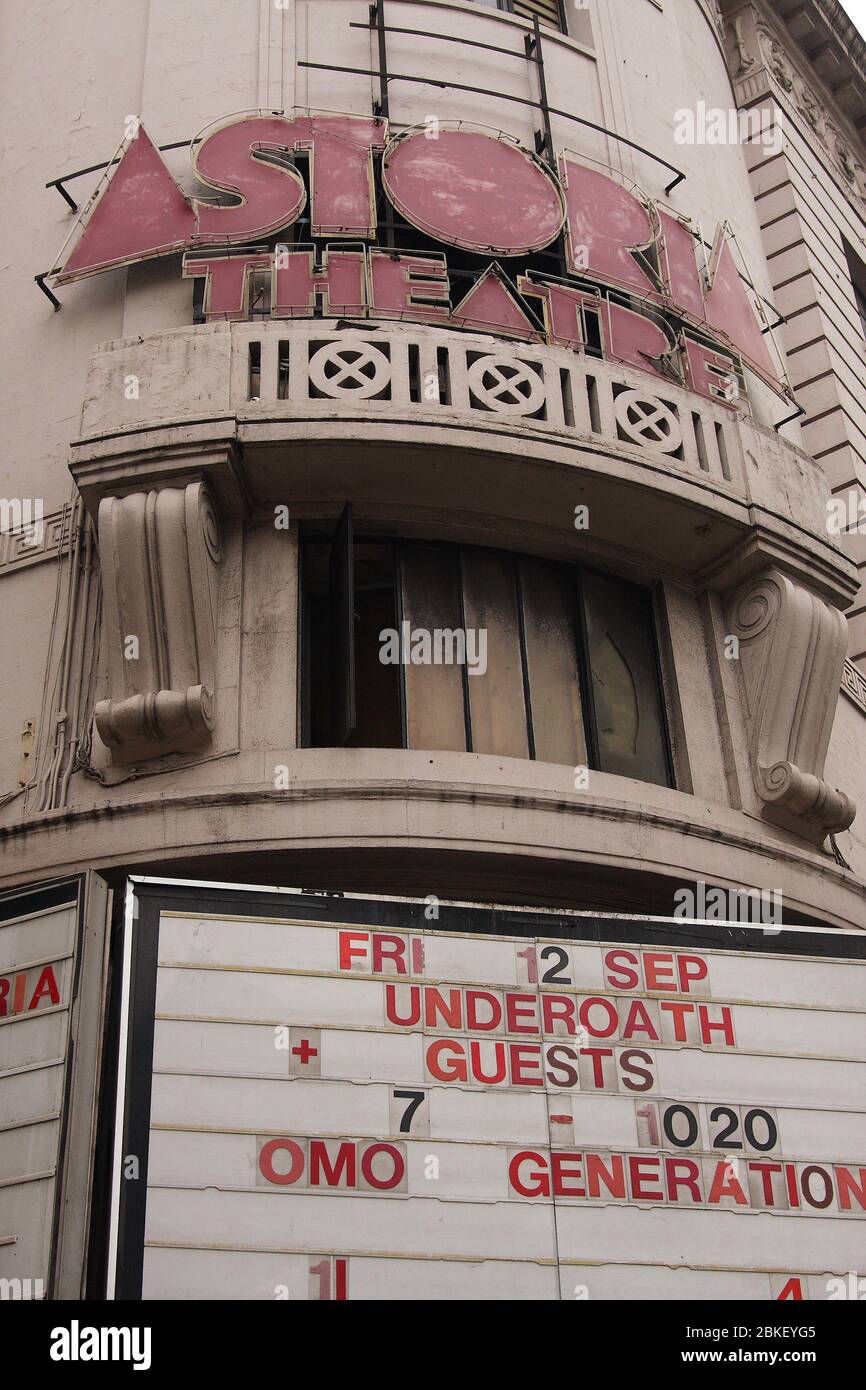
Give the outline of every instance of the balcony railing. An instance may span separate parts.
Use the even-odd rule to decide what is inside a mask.
[[[436,417],[444,424],[455,416],[472,420],[479,429],[503,427],[603,441],[623,452],[661,458],[675,468],[739,487],[741,476],[740,450],[736,419],[730,410],[660,378],[558,348],[522,345],[479,335],[438,333],[404,324],[335,331],[327,321],[232,324],[231,410],[239,414],[320,413],[325,402],[345,407],[357,406],[368,417],[394,414]]]
[[[574,450],[574,463],[598,472],[610,458],[612,472],[746,524],[742,505],[760,508],[761,524],[782,527],[789,543],[820,551],[833,571],[838,557],[826,530],[826,479],[804,453],[752,419],[741,402],[737,410],[647,371],[560,347],[392,320],[351,321],[334,318],[218,322],[106,343],[92,357],[78,438],[73,445],[73,466],[102,478],[102,460],[117,459],[114,476],[122,475],[121,457],[164,447],[177,429],[192,443],[234,432],[244,444],[325,433],[345,425],[348,439],[411,437],[454,451],[468,448],[506,455],[564,460]]]

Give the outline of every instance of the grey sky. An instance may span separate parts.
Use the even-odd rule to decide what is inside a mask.
[[[840,0],[842,7],[846,12],[857,27],[862,35],[866,38],[866,0]]]

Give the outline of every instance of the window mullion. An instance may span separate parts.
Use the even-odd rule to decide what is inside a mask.
[[[473,752],[470,699],[468,685],[468,668],[465,662],[461,665],[461,671],[466,741],[467,752]],[[464,552],[462,546],[457,549],[458,561],[458,592],[460,625],[464,635],[466,632],[465,580],[464,563]]]
[[[527,652],[523,585],[521,581],[520,559],[514,556],[513,563],[518,629],[527,731],[528,750],[530,760],[536,760],[536,747]]]
[[[403,559],[404,545],[400,542],[394,545],[394,571],[396,624],[399,646],[402,655],[404,611],[403,580]],[[407,749],[409,745],[408,734],[408,716],[406,666],[401,659],[399,670],[400,708],[402,748]]]
[[[596,770],[600,768],[600,760],[595,705],[590,667],[589,646],[587,635],[582,578],[582,570],[578,568],[574,570],[574,581],[572,589],[574,612],[574,627],[577,650],[577,657],[586,740],[588,766]]]

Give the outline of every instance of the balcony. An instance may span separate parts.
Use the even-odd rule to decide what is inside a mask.
[[[422,532],[426,525],[463,540],[570,554],[574,548],[577,506],[589,508],[580,540],[601,558],[613,552],[703,583],[735,583],[758,537],[814,587],[844,607],[853,591],[854,574],[826,532],[826,482],[817,464],[744,414],[647,373],[553,347],[384,320],[358,324],[332,319],[216,323],[105,344],[92,359],[79,439],[72,446],[72,471],[93,514],[102,496],[193,471],[208,479],[228,510],[290,503],[297,517],[334,510],[340,498],[352,497],[359,515]]]

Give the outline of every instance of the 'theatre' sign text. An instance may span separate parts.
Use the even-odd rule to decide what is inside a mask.
[[[589,348],[717,399],[731,401],[728,383],[746,365],[777,393],[787,394],[767,347],[763,308],[744,283],[731,252],[730,228],[721,226],[706,262],[698,231],[687,219],[566,150],[558,156],[556,171],[511,139],[444,123],[391,136],[385,119],[356,116],[258,115],[226,119],[192,142],[191,159],[196,179],[222,201],[184,195],[142,127],[138,127],[108,182],[92,203],[81,233],[53,277],[56,285],[151,257],[183,253],[183,276],[203,281],[203,317],[241,320],[248,316],[253,278],[269,276],[271,317],[325,316],[401,318],[501,335],[527,342],[545,341],[581,352]],[[376,182],[406,223],[432,241],[494,260],[460,297],[453,294],[445,254],[377,246]],[[560,276],[533,259],[561,238],[564,259]],[[306,211],[305,233],[313,242],[262,245],[299,224]],[[521,271],[513,282],[498,262],[516,258]]]

